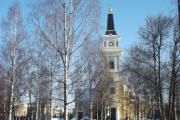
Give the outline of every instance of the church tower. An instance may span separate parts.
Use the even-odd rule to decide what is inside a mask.
[[[112,75],[113,81],[110,85],[109,90],[107,91],[110,97],[110,100],[106,102],[110,105],[108,106],[107,107],[107,117],[105,118],[109,117],[113,120],[119,120],[121,115],[120,112],[121,111],[120,107],[120,102],[119,95],[120,97],[122,93],[119,92],[123,90],[119,90],[122,89],[122,85],[120,84],[121,79],[120,68],[120,59],[122,55],[122,50],[120,47],[120,36],[116,33],[114,25],[113,14],[112,15],[112,10],[110,7],[107,20],[107,28],[105,34],[102,39],[102,52],[104,56],[106,62],[108,66],[109,70]]]
[[[107,66],[108,64],[109,71],[113,79],[112,83],[109,85],[106,93],[107,93],[108,98],[106,98],[105,113],[105,119],[111,118],[109,119],[113,120],[118,120],[131,119],[135,119],[136,103],[137,103],[134,98],[136,98],[135,97],[132,90],[130,90],[128,86],[122,79],[122,75],[120,69],[120,61],[122,54],[122,50],[120,47],[120,37],[116,32],[113,18],[112,9],[109,9],[109,11],[107,19],[107,28],[105,34],[102,38],[102,51],[106,64]],[[139,100],[139,110],[141,109],[141,111],[139,111],[139,117],[140,115],[141,117],[145,116],[145,113],[148,113],[147,105],[142,101],[140,102]],[[145,111],[146,109],[146,112],[142,112]]]
[[[107,29],[104,36],[103,35],[102,46],[102,51],[105,58],[108,63],[108,66],[111,73],[112,71],[113,75],[114,81],[119,81],[120,64],[119,63],[120,58],[122,55],[122,51],[120,47],[120,36],[118,35],[117,34],[115,30],[113,17],[112,10],[113,9],[109,9],[109,11],[107,21]]]

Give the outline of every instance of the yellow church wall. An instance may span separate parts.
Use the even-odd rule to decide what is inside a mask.
[[[121,82],[123,81],[119,81],[117,82],[113,82],[111,85],[115,87],[115,91],[116,91],[114,95],[110,95],[110,92],[109,95],[110,100],[113,100],[119,102],[116,104],[110,105],[110,108],[118,108],[119,114],[118,112],[119,120],[127,119],[125,118],[130,118],[132,120],[135,118],[135,104],[136,102],[132,100],[130,96],[130,92],[128,87]],[[142,101],[140,101],[139,108],[139,118],[145,118],[149,112],[150,109],[148,108],[148,104]]]
[[[111,51],[107,51],[102,53],[107,56],[121,56],[122,55],[122,51],[117,51],[117,53],[111,53]]]
[[[114,95],[110,95],[110,99],[116,101],[118,101],[118,104],[114,105],[111,105],[110,108],[116,108],[120,109],[117,111],[119,111],[118,115],[120,120],[122,119],[126,119],[124,118],[129,117],[131,119],[133,119],[135,115],[134,114],[134,104],[129,103],[130,97],[129,99],[129,94],[125,93],[124,92],[124,83],[123,85],[122,81],[117,81],[119,82],[113,82],[112,85],[113,86],[115,87],[115,91],[116,91]]]

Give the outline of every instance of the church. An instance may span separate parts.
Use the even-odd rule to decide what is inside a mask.
[[[109,10],[107,21],[107,28],[105,34],[102,38],[102,51],[104,58],[107,63],[109,70],[109,71],[112,75],[113,81],[110,85],[109,90],[107,90],[108,94],[109,94],[109,98],[106,102],[108,103],[106,108],[107,108],[105,116],[105,119],[111,118],[109,119],[114,120],[122,120],[126,119],[130,120],[135,119],[137,114],[138,114],[139,118],[143,118],[146,116],[147,116],[148,109],[145,110],[145,106],[142,100],[139,105],[140,112],[135,115],[136,111],[136,104],[135,95],[133,94],[133,90],[130,90],[128,86],[123,79],[122,74],[120,70],[120,60],[122,56],[122,50],[120,47],[120,42],[121,38],[117,33],[115,29],[113,16],[111,7]]]
[[[109,10],[107,21],[107,29],[102,39],[102,50],[105,60],[108,63],[109,71],[112,75],[113,81],[110,86],[108,91],[110,99],[107,102],[107,110],[106,114],[105,119],[110,118],[113,120],[119,120],[125,118],[124,115],[127,115],[126,113],[130,113],[126,110],[128,109],[124,109],[125,105],[127,105],[127,101],[124,100],[123,92],[128,92],[126,88],[126,90],[124,90],[125,86],[124,86],[121,74],[120,67],[120,59],[122,55],[122,50],[120,47],[120,36],[116,33],[114,25],[114,21],[111,7]],[[127,117],[129,116],[125,116]]]
[[[94,100],[90,101],[89,97],[90,95],[89,89],[88,89],[81,93],[85,93],[87,94],[82,94],[81,97],[77,98],[77,100],[75,104],[76,117],[79,120],[83,118],[83,116],[88,116],[90,119],[90,102],[94,102],[93,103],[93,105],[96,110],[93,110],[93,119],[97,118],[95,119],[99,120],[101,117],[101,120],[133,120],[138,117],[143,118],[147,117],[148,111],[147,106],[142,102],[144,101],[137,101],[132,89],[131,90],[125,82],[125,81],[122,75],[122,71],[120,69],[120,60],[122,56],[122,50],[120,47],[120,42],[121,38],[117,33],[115,29],[113,15],[112,10],[110,7],[109,12],[107,18],[107,28],[105,33],[106,34],[102,36],[102,43],[101,41],[102,47],[102,56],[108,68],[108,73],[111,75],[112,81],[105,90],[106,98],[104,99],[105,103],[103,107],[103,111],[102,108],[99,116],[99,112],[97,109],[96,93],[97,92],[93,91],[93,99]],[[83,91],[83,88],[78,90]],[[139,109],[137,113],[137,108]],[[78,91],[75,92],[79,93]]]

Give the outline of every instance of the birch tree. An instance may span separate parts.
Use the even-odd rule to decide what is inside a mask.
[[[32,12],[34,19],[33,18],[33,23],[38,31],[39,29],[38,34],[43,37],[44,40],[48,42],[51,47],[56,51],[59,57],[59,64],[60,62],[62,67],[60,73],[63,73],[61,78],[58,82],[63,85],[63,99],[59,99],[64,101],[64,112],[65,120],[69,119],[68,118],[68,104],[69,104],[75,101],[74,100],[70,101],[69,100],[69,96],[68,94],[73,87],[75,83],[76,82],[72,82],[78,80],[72,80],[73,76],[74,64],[75,66],[78,61],[80,61],[80,59],[78,59],[79,51],[85,42],[90,39],[91,36],[97,31],[96,27],[97,17],[99,13],[98,7],[97,6],[98,1],[94,0],[92,1],[88,1],[74,0],[76,1],[68,0],[46,0],[46,1],[39,4],[38,6],[38,11],[39,12],[35,11]],[[51,36],[50,34],[49,30],[50,32],[51,30]]]
[[[100,76],[100,71],[102,68],[103,61],[102,60],[102,56],[99,54],[101,53],[100,50],[101,50],[99,45],[100,45],[99,41],[95,39],[96,40],[91,39],[93,40],[87,42],[84,46],[84,48],[82,52],[83,54],[83,63],[85,63],[84,67],[85,71],[85,76],[88,82],[87,86],[89,93],[90,110],[90,119],[93,119],[93,106],[96,100],[95,99],[96,94],[95,89],[96,89],[95,87],[98,82],[99,74]]]
[[[10,80],[10,99],[9,110],[9,114],[8,119],[11,120],[12,118],[12,109],[14,101],[15,95],[15,90],[18,90],[14,88],[16,83],[17,83],[17,79],[19,75],[19,72],[16,71],[19,71],[21,69],[19,65],[23,62],[23,52],[24,54],[23,47],[22,48],[23,41],[27,36],[27,34],[24,28],[23,22],[21,17],[21,13],[19,5],[16,3],[9,8],[9,12],[8,13],[7,18],[2,21],[3,35],[3,39],[6,40],[5,44],[8,49],[5,53],[6,53],[7,57],[5,58],[8,58],[5,64],[4,65],[9,69],[9,73],[10,73],[8,77]],[[17,68],[18,66],[18,70]],[[19,82],[21,82],[20,80]]]

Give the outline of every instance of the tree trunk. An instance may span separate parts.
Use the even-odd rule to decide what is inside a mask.
[[[40,115],[39,117],[40,111],[39,110],[40,98],[40,94],[39,96],[40,92],[39,94],[40,90],[40,76],[39,78],[40,72],[40,64],[39,59],[40,55],[40,51],[39,50],[38,57],[38,66],[37,70],[38,68],[37,75],[36,77],[38,78],[36,78],[38,83],[36,84],[38,84],[37,88],[38,86],[37,95],[37,101],[36,105],[37,103],[36,110],[36,120],[39,120]]]
[[[11,82],[11,86],[10,101],[9,116],[9,120],[12,120],[12,112],[14,101],[13,103],[14,93],[14,86],[16,75],[16,38],[17,40],[16,35],[16,31],[17,17],[15,12],[14,20],[15,18],[14,23],[14,31],[13,30],[13,26],[11,26],[11,44],[10,42],[11,46],[11,50],[12,62],[12,73]],[[14,32],[14,36],[13,37],[13,32]]]
[[[92,110],[93,109],[93,103],[92,103],[92,80],[91,80],[91,68],[90,67],[92,66],[90,65],[90,60],[88,61],[88,72],[89,72],[89,76],[88,77],[89,78],[89,85],[90,85],[89,93],[90,92],[90,119],[93,120],[93,110]],[[90,58],[89,58],[90,59]]]
[[[36,120],[39,120],[39,88],[38,90],[37,102],[36,105],[37,103],[36,110]]]
[[[137,98],[137,120],[139,120],[139,95]]]
[[[30,115],[29,113],[30,117],[32,114],[32,80],[30,74],[30,69],[28,69],[29,85],[30,87],[29,90],[29,103],[30,107],[29,105],[30,111],[29,109],[30,113],[29,111]]]
[[[96,115],[97,119],[98,120],[99,120],[99,115],[98,114],[99,114],[98,110],[99,112],[99,108],[98,104],[99,106],[98,101],[98,96],[97,94],[97,117]]]
[[[174,114],[176,111],[173,109],[176,107],[175,105],[176,99],[175,101],[176,91],[177,88],[176,87],[176,83],[177,73],[176,75],[177,71],[176,69],[177,63],[177,51],[179,42],[179,38],[176,39],[176,37],[174,37],[174,42],[173,40],[174,44],[172,54],[172,65],[171,72],[172,70],[171,75],[170,87],[169,94],[169,120],[171,120],[175,117]]]
[[[68,93],[67,89],[68,90],[67,86],[68,74],[68,57],[69,53],[68,48],[69,50],[69,46],[68,43],[69,45],[69,40],[67,38],[66,23],[66,0],[64,0],[63,9],[64,7],[64,43],[65,53],[64,68],[64,119],[67,120],[68,120],[68,109],[67,111],[68,107],[67,100],[68,100],[68,96],[67,91]]]
[[[13,105],[14,101],[13,103],[14,91],[14,79],[12,77],[11,89],[11,93],[10,104],[9,115],[9,119],[7,120],[12,120],[12,111]],[[14,69],[13,70],[14,72]]]
[[[50,117],[49,115],[50,119],[51,120],[52,116],[53,118],[52,113],[52,100],[53,86],[53,65],[52,61],[53,57],[51,51],[52,51],[50,48],[50,58],[51,56],[50,65],[50,88],[51,86],[50,91]],[[52,35],[50,39],[51,39],[51,43],[52,41]]]

